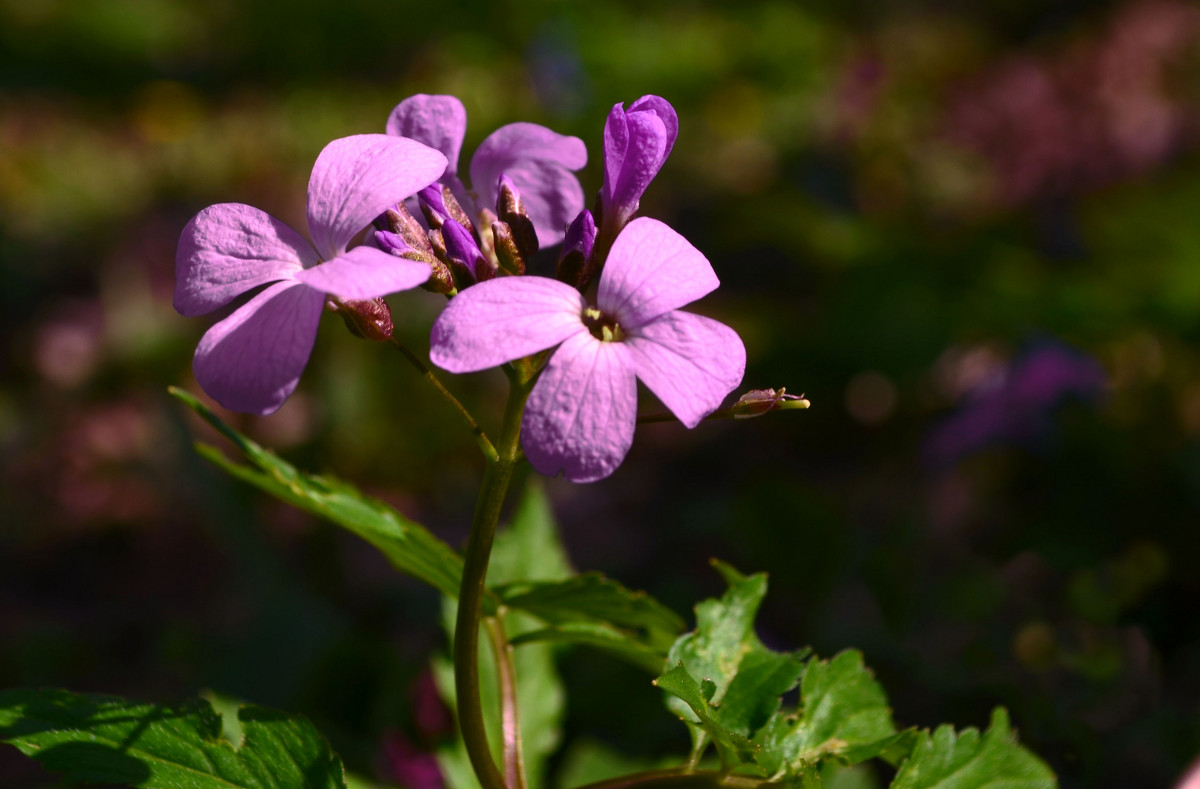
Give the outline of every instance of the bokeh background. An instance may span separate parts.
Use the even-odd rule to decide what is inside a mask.
[[[984,725],[992,705],[1007,705],[1024,741],[1053,765],[1065,787],[1169,787],[1200,750],[1200,8],[1185,0],[981,0],[974,2],[847,0],[571,4],[546,0],[425,4],[369,0],[0,0],[0,686],[52,685],[171,701],[206,689],[311,716],[357,772],[388,782],[418,732],[426,663],[443,644],[435,595],[395,573],[367,545],[223,477],[192,454],[193,437],[209,438],[164,391],[172,383],[194,390],[190,354],[210,319],[184,319],[171,310],[175,241],[190,215],[212,202],[246,201],[303,228],[305,183],[315,154],[333,137],[381,131],[390,107],[412,92],[456,93],[469,109],[466,155],[499,124],[528,119],[583,138],[593,156],[581,177],[590,195],[600,186],[599,142],[607,108],[651,92],[669,98],[681,116],[677,147],[643,202],[643,212],[671,223],[711,258],[724,287],[695,307],[738,328],[750,352],[746,385],[808,393],[813,410],[700,426],[644,425],[623,468],[600,484],[547,485],[573,562],[652,592],[681,612],[722,588],[708,558],[771,574],[760,634],[772,647],[863,648],[904,724]],[[480,464],[473,446],[393,350],[360,342],[327,317],[298,393],[274,417],[229,419],[300,466],[349,478],[457,544],[464,538]],[[649,761],[683,751],[686,738],[642,673],[578,650],[561,656],[570,694],[561,766],[580,741]],[[418,291],[391,298],[399,334],[422,351],[440,298]],[[498,372],[451,380],[467,401],[494,421],[504,382]],[[0,784],[11,788],[61,785],[8,747],[0,751]]]

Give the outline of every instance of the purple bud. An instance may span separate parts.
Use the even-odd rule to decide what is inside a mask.
[[[449,213],[445,205],[439,184],[433,184],[423,189],[418,192],[418,204],[432,229],[440,229],[449,217]]]
[[[388,341],[392,336],[394,329],[389,306],[382,298],[367,300],[333,300],[331,306],[342,318],[351,334],[357,337],[373,341]]]
[[[510,274],[521,275],[525,273],[526,267],[525,259],[514,237],[513,231],[507,223],[497,220],[491,224],[493,247],[500,267]]]
[[[662,97],[648,95],[639,99],[626,111],[621,103],[614,105],[606,121],[604,132],[604,180],[600,194],[602,207],[601,219],[604,235],[614,237],[638,210],[641,197],[670,154],[678,133],[678,119],[673,107]]]
[[[513,239],[523,259],[528,260],[539,250],[539,244],[536,231],[514,182],[506,175],[501,174],[499,181],[498,195],[496,209],[499,219],[509,227]]]
[[[490,279],[495,276],[495,267],[483,254],[473,234],[456,222],[445,222],[441,230],[442,239],[445,246],[447,261],[456,272],[470,273],[470,281],[464,284]]]
[[[403,203],[399,203],[394,208],[386,210],[384,217],[388,228],[391,232],[400,236],[408,246],[415,250],[431,254],[432,252],[427,235],[427,231],[412,215]]]
[[[572,222],[567,230],[557,265],[557,276],[559,280],[571,285],[583,292],[595,274],[592,263],[592,258],[597,232],[595,223],[590,212],[585,208]]]

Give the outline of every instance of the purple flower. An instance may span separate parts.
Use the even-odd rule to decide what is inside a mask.
[[[1031,346],[1004,370],[976,387],[960,410],[940,423],[930,433],[925,446],[926,456],[935,464],[947,464],[994,444],[1039,445],[1053,432],[1053,410],[1071,397],[1092,403],[1101,395],[1108,379],[1104,369],[1095,359],[1061,342],[1044,339]]]
[[[587,483],[610,475],[621,462],[631,445],[636,421],[637,379],[641,380],[689,429],[713,411],[741,380],[745,365],[745,349],[736,332],[715,320],[677,310],[715,289],[719,283],[708,260],[681,236],[657,220],[643,218],[630,223],[616,239],[599,282],[596,308],[591,308],[577,289],[556,280],[533,276],[499,278],[481,283],[455,296],[433,325],[431,360],[454,373],[478,371],[557,346],[528,398],[522,424],[522,444],[533,467],[545,475],[563,474],[571,481]]]
[[[419,143],[373,133],[334,140],[318,155],[308,184],[307,218],[312,244],[289,226],[254,207],[237,203],[216,204],[199,212],[183,230],[177,250],[174,306],[185,317],[211,312],[259,286],[270,284],[212,328],[200,339],[192,368],[201,387],[227,409],[262,414],[274,412],[294,390],[311,352],[326,294],[345,300],[372,299],[423,284],[430,276],[429,264],[400,259],[368,245],[346,250],[347,243],[385,209],[439,178],[447,162],[442,154]]]
[[[573,173],[587,163],[587,150],[580,139],[559,134],[545,127],[530,123],[514,123],[501,127],[486,138],[473,155],[470,166],[470,178],[477,200],[471,200],[458,177],[457,165],[466,129],[466,112],[461,102],[453,96],[417,94],[404,100],[393,109],[386,126],[387,133],[425,143],[443,152],[449,161],[443,180],[476,218],[482,210],[496,207],[500,176],[507,175],[518,188],[542,248],[562,241],[567,225],[584,206],[583,190]]]
[[[600,197],[602,206],[601,217],[602,236],[612,239],[637,211],[643,194],[669,156],[678,134],[678,121],[676,113],[670,103],[658,96],[646,95],[634,102],[626,112],[621,102],[613,106],[606,121],[604,131],[604,179]]]

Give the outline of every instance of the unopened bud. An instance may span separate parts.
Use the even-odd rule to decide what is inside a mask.
[[[798,408],[805,409],[809,407],[810,403],[803,395],[788,395],[784,386],[779,389],[767,389],[751,390],[742,395],[730,409],[734,419],[750,418],[759,416],[773,410],[790,409]],[[792,401],[796,405],[784,405]]]
[[[393,335],[393,324],[389,307],[383,298],[367,300],[335,300],[332,304],[333,309],[340,314],[350,332],[357,337],[373,341],[388,341]]]
[[[511,274],[518,275],[524,274],[526,269],[524,258],[513,236],[513,231],[507,223],[500,221],[496,221],[491,224],[493,247],[500,267]]]
[[[386,211],[384,215],[389,230],[403,239],[406,244],[416,250],[432,254],[432,249],[429,242],[426,230],[408,210],[404,203],[399,203],[393,208]]]
[[[470,218],[459,202],[458,202],[449,186],[443,185],[441,186],[442,201],[448,216],[456,221],[469,232],[474,233],[474,228]]]
[[[514,241],[523,259],[528,260],[539,250],[539,244],[535,228],[526,210],[517,187],[507,175],[500,176],[496,211],[500,220],[508,224]]]
[[[493,278],[495,271],[492,264],[484,258],[473,238],[456,222],[447,222],[441,229],[430,231],[429,236],[434,251],[439,261],[446,265],[458,290],[468,287],[476,282]]]
[[[558,279],[577,288],[581,292],[585,291],[594,275],[592,268],[592,258],[596,234],[596,226],[589,211],[584,208],[567,229],[557,265],[556,273]]]

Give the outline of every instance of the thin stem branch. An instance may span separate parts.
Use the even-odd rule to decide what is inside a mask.
[[[779,401],[767,411],[759,413],[746,413],[745,409],[736,405],[720,409],[706,416],[703,420],[736,419],[754,418],[770,412],[789,410],[807,410],[811,405],[810,401],[805,399]],[[637,424],[672,422],[680,421],[673,414],[668,413],[638,415]]]
[[[710,770],[702,771],[690,771],[684,768],[647,771],[585,785],[578,789],[656,789],[661,786],[665,789],[756,789],[772,784],[768,780],[721,771]]]
[[[498,459],[497,451],[486,434],[470,413],[453,394],[448,391],[428,365],[393,335],[389,340],[450,405],[457,411],[464,422],[471,431],[488,461],[493,462]]]
[[[496,664],[500,696],[503,747],[504,776],[509,789],[525,789],[526,782],[521,732],[519,722],[517,688],[513,649],[507,638],[501,610],[500,615],[484,618],[484,624],[488,632]]]
[[[495,763],[488,743],[481,697],[478,652],[480,627],[487,569],[498,520],[519,455],[520,423],[525,401],[531,388],[527,379],[513,380],[506,405],[502,431],[495,459],[489,459],[477,503],[465,555],[453,646],[458,720],[470,761],[483,789],[505,789],[506,783]]]

